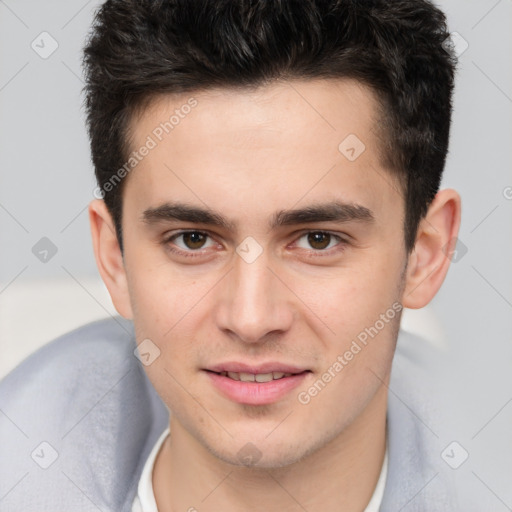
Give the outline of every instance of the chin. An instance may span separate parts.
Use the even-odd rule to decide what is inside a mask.
[[[311,445],[305,444],[304,439],[290,440],[289,436],[273,440],[266,438],[269,432],[265,431],[261,436],[256,436],[254,432],[250,435],[238,436],[230,440],[229,444],[221,446],[214,446],[206,441],[205,446],[209,452],[219,459],[228,464],[240,467],[259,469],[273,469],[284,468],[299,462],[320,447],[324,445],[324,441],[319,439]]]
[[[261,451],[253,443],[248,443],[242,447],[240,451],[235,453],[213,452],[216,457],[231,465],[253,469],[275,469],[284,468],[300,461],[303,457],[295,451],[294,453],[281,452],[277,453],[271,449]],[[274,452],[269,454],[264,452],[272,450]]]

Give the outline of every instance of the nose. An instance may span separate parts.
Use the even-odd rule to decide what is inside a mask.
[[[269,267],[269,259],[264,251],[255,261],[247,262],[241,257],[235,256],[234,267],[228,274],[220,290],[221,295],[217,303],[216,314],[216,324],[222,330],[248,344],[261,343],[289,330],[293,322],[294,312],[291,293],[287,288],[276,276],[276,270]]]

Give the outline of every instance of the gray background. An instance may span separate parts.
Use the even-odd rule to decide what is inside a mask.
[[[473,473],[476,492],[488,493],[495,505],[493,511],[512,510],[511,479],[512,427],[512,150],[512,0],[471,1],[459,0],[438,3],[448,16],[451,31],[457,31],[470,45],[460,58],[450,152],[442,186],[457,188],[463,199],[463,218],[459,237],[461,249],[439,294],[427,308],[443,334],[446,356],[436,384],[445,391],[454,415],[446,420],[455,438],[470,451],[470,461],[458,470]],[[0,322],[7,326],[15,317],[10,306],[28,310],[24,321],[38,331],[37,312],[42,310],[46,319],[53,283],[73,287],[98,309],[99,317],[113,311],[106,297],[92,282],[98,279],[90,241],[86,209],[95,186],[82,112],[80,51],[98,1],[0,1],[0,139],[1,143],[0,190]],[[5,372],[35,347],[32,339],[17,336],[24,326],[0,330],[0,357],[6,357]],[[50,239],[58,251],[46,264],[35,257],[31,249],[43,236]],[[40,41],[44,30],[59,44],[55,52],[43,60],[30,45]],[[69,316],[56,303],[50,323],[54,326],[69,319],[75,304],[71,303]],[[45,39],[46,50],[52,41]]]

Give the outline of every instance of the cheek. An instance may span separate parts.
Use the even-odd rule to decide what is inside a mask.
[[[154,282],[148,279],[133,283],[132,298],[135,305],[133,320],[135,328],[137,343],[149,339],[158,348],[154,349],[158,355],[149,365],[145,365],[144,369],[149,379],[165,403],[174,411],[178,412],[190,401],[186,390],[193,392],[194,381],[190,379],[197,370],[196,365],[196,353],[197,349],[194,325],[196,320],[193,314],[193,297],[184,298],[175,287],[164,285],[161,280]]]
[[[135,322],[144,337],[151,335],[164,342],[171,332],[179,326],[181,319],[186,318],[204,293],[207,283],[187,277],[169,265],[165,259],[161,258],[156,259],[153,251],[139,252],[141,253],[132,254],[126,265],[130,298]]]
[[[399,290],[400,273],[398,268],[392,268],[386,263],[378,264],[364,264],[362,269],[351,267],[323,279],[305,278],[294,281],[294,290],[306,307],[304,311],[310,310],[314,315],[309,314],[313,322],[315,317],[317,322],[323,323],[326,331],[339,340],[345,340],[356,335],[362,330],[372,325],[379,319],[381,314],[385,314],[400,297]]]
[[[319,402],[342,401],[348,407],[357,396],[362,400],[367,396],[372,395],[380,383],[377,377],[383,378],[388,372],[392,361],[402,306],[399,301],[399,285],[401,272],[398,265],[391,267],[388,261],[382,260],[371,264],[365,262],[361,269],[353,268],[324,281],[320,286],[311,286],[311,281],[302,280],[301,285],[301,297],[308,297],[307,305],[316,315],[309,315],[322,345],[323,370],[336,376],[328,386],[329,390]]]
[[[179,306],[179,302],[175,290],[163,283],[162,280],[154,279],[154,276],[149,273],[145,276],[140,274],[134,279],[129,279],[130,296],[132,304],[133,318],[135,324],[143,337],[154,337],[158,339],[163,339],[168,331],[173,328],[174,318],[174,314]]]
[[[150,265],[146,258],[132,259],[127,267],[128,281],[132,305],[134,326],[138,343],[147,338],[153,341],[160,351],[160,356],[151,367],[146,368],[150,376],[158,381],[168,381],[170,377],[166,370],[178,378],[196,369],[198,348],[197,343],[198,329],[202,328],[209,319],[208,312],[205,308],[207,303],[205,299],[215,284],[214,276],[199,278],[188,276],[165,264]]]

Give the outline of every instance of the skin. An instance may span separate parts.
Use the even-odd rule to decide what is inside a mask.
[[[451,262],[442,248],[457,235],[460,221],[460,198],[454,190],[440,190],[419,228],[415,248],[409,255],[405,249],[403,229],[404,201],[398,180],[380,163],[375,98],[369,89],[351,80],[277,82],[251,92],[222,89],[193,94],[198,104],[129,174],[123,193],[123,255],[120,250],[111,218],[102,200],[92,201],[89,212],[97,265],[120,315],[133,320],[138,343],[149,338],[162,353],[144,370],[171,412],[170,431],[154,465],[153,484],[159,510],[239,511],[364,510],[371,497],[380,473],[386,446],[385,427],[387,388],[400,320],[398,314],[305,406],[296,396],[310,387],[347,350],[360,332],[374,324],[395,302],[411,309],[425,306],[439,290]],[[234,403],[215,389],[203,368],[225,361],[263,362],[280,361],[310,370],[300,387],[268,406]],[[335,201],[364,206],[372,212],[373,220],[321,221],[268,228],[275,213]],[[233,224],[230,229],[182,220],[144,221],[144,211],[177,201],[220,214]],[[156,127],[191,96],[168,96],[159,98],[131,121],[132,148],[139,148]],[[367,149],[354,161],[349,161],[337,148],[348,134],[356,134]],[[250,235],[263,250],[253,263],[247,263],[235,250]],[[256,464],[244,466],[237,454],[249,442],[260,454]],[[169,236],[186,229],[207,233],[203,247],[182,236],[170,241]],[[318,231],[332,233],[315,243],[307,235]]]

